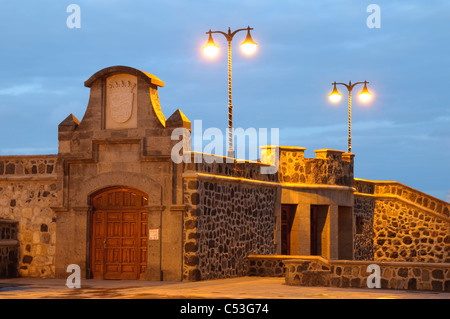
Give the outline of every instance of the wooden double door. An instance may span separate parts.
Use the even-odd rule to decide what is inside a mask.
[[[144,209],[148,202],[147,195],[139,191],[119,187],[105,190],[93,196],[91,201],[93,208],[91,223],[90,267],[93,279],[142,279],[147,266],[148,226],[148,212]]]

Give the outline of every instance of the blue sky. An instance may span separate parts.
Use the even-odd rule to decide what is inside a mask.
[[[166,83],[158,92],[163,111],[167,118],[179,107],[191,121],[203,119],[203,127],[225,128],[227,124],[227,69],[225,49],[215,60],[207,60],[200,51],[207,39],[206,31],[253,27],[252,36],[258,44],[258,53],[249,58],[239,52],[239,43],[243,41],[246,33],[238,34],[233,41],[233,89],[234,123],[235,127],[280,128],[280,144],[307,147],[307,157],[314,157],[314,150],[324,148],[347,150],[347,93],[339,86],[344,99],[337,105],[328,102],[332,82],[367,81],[375,99],[367,106],[353,99],[352,126],[352,150],[355,155],[355,177],[378,180],[395,180],[447,201],[450,197],[450,112],[448,94],[450,83],[450,2],[437,0],[381,1],[342,0],[304,1],[241,0],[191,1],[172,0],[120,1],[109,0],[71,1],[25,0],[10,1],[0,0],[0,155],[57,153],[57,126],[70,112],[81,120],[87,105],[90,90],[82,84],[96,71],[112,65],[126,65],[152,73]],[[68,29],[66,8],[72,3],[79,5],[81,12],[81,28]],[[370,14],[366,9],[372,2],[381,8],[381,28],[368,28],[366,21]],[[226,46],[225,37],[215,37],[216,42],[223,50]]]

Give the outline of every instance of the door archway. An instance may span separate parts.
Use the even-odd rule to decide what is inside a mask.
[[[147,264],[148,232],[148,213],[146,209],[148,202],[148,195],[138,190],[126,187],[111,187],[95,193],[91,196],[92,213],[91,218],[90,265],[93,279],[143,279]]]

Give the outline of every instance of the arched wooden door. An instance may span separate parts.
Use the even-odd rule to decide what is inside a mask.
[[[91,202],[93,209],[91,224],[91,253],[90,260],[93,279],[142,279],[147,266],[148,226],[148,213],[145,209],[149,199],[145,193],[132,189],[120,187],[110,188],[95,194],[91,197]]]

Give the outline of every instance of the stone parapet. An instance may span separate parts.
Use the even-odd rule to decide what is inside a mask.
[[[18,156],[0,156],[0,180],[12,179],[23,178],[21,179],[32,178],[56,178],[57,155],[20,155]]]
[[[364,260],[450,263],[450,223],[449,212],[450,204],[397,182],[374,181],[355,179],[355,203],[354,212],[356,221],[355,248],[355,259]]]
[[[373,195],[378,198],[386,197],[390,198],[394,197],[405,202],[406,203],[415,205],[432,213],[437,215],[438,217],[446,219],[450,221],[450,204],[444,201],[410,187],[394,181],[374,181],[355,178],[355,195]]]
[[[309,262],[312,260],[323,264],[327,262],[325,259],[319,256],[310,256],[288,255],[249,255],[247,258],[247,276],[274,277],[285,277],[286,271],[285,260],[295,259],[296,260],[303,259]]]
[[[261,158],[262,162],[276,163],[278,155],[278,179],[280,183],[301,184],[336,185],[343,186],[353,186],[353,154],[345,153],[342,151],[327,149],[315,150],[316,158],[305,158],[304,154],[305,148],[301,147],[275,146],[263,146],[261,149]]]
[[[272,182],[277,182],[277,174],[265,174],[261,169],[270,165],[255,161],[243,160],[238,160],[228,157],[196,152],[187,152],[189,153],[190,161],[184,161],[184,171],[187,172],[192,171],[192,172],[209,174],[211,175],[231,177],[252,180]]]

